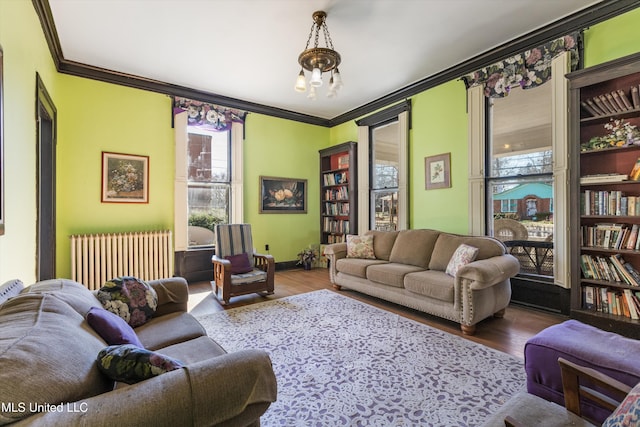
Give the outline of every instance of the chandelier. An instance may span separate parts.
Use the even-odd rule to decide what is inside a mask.
[[[323,85],[322,74],[326,72],[330,73],[328,97],[335,97],[338,91],[342,86],[342,82],[338,67],[341,61],[341,57],[339,53],[334,50],[331,38],[325,21],[327,14],[323,11],[317,11],[313,13],[313,22],[307,42],[304,51],[298,56],[298,63],[302,66],[295,85],[295,90],[299,92],[306,92],[307,87],[304,69],[312,73],[309,81],[310,89],[307,98],[316,100],[316,89]],[[319,47],[320,35],[321,29],[324,36],[325,47]],[[313,47],[309,47],[312,37],[314,37],[314,43]]]

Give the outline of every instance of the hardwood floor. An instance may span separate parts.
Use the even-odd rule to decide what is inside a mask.
[[[327,269],[318,268],[310,271],[299,269],[277,271],[275,277],[275,294],[263,297],[257,294],[235,297],[228,306],[221,306],[213,294],[210,282],[191,283],[189,287],[190,292],[189,311],[195,315],[202,315],[242,306],[322,289],[327,289],[409,318],[419,322],[482,344],[523,359],[524,345],[529,338],[547,327],[565,321],[567,317],[514,305],[508,306],[504,318],[489,318],[479,323],[475,336],[462,335],[459,324],[391,303],[350,290],[336,291],[331,285]]]

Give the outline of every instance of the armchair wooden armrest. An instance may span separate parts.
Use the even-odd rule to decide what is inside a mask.
[[[565,405],[566,410],[582,418],[590,423],[600,424],[588,418],[581,414],[580,401],[581,397],[586,398],[599,404],[613,412],[631,390],[631,387],[593,369],[581,366],[560,357],[558,360],[561,370]],[[514,416],[510,415],[505,417],[504,422],[505,427],[529,427],[524,424]],[[615,400],[594,389],[594,387],[611,392],[615,396]],[[517,408],[514,408],[514,413],[517,413]],[[549,403],[551,406],[556,404]]]

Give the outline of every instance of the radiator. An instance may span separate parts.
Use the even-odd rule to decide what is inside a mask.
[[[107,281],[118,276],[133,276],[146,281],[173,276],[173,258],[172,237],[171,230],[151,231],[82,235],[71,235],[71,261],[72,279],[83,284],[92,290],[98,289]]]

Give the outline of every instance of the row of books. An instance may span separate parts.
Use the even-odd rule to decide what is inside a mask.
[[[629,97],[626,91],[622,90],[615,90],[611,92],[592,97],[581,102],[582,107],[594,117],[609,115],[613,114],[622,113],[640,108],[639,87],[634,85],[630,89]]]
[[[345,184],[348,183],[348,175],[349,175],[347,171],[343,172],[336,172],[323,174],[323,182],[325,186]]]
[[[628,196],[617,190],[607,191],[585,190],[581,195],[580,205],[581,211],[581,215],[616,216],[640,216],[640,196]]]
[[[326,189],[324,193],[324,200],[349,200],[348,187],[339,187],[337,188]]]
[[[339,220],[330,218],[326,217],[328,218],[324,218],[323,225],[323,232],[330,233],[335,233],[348,234],[350,231],[349,220]]]
[[[583,296],[583,308],[588,310],[601,312],[614,315],[618,315],[637,320],[640,320],[640,291],[633,291],[629,289],[624,290],[593,286],[582,286]]]
[[[620,283],[636,287],[640,287],[640,274],[635,267],[628,262],[619,254],[612,255],[608,257],[604,256],[581,254],[581,268],[584,279],[600,280]]]
[[[349,206],[349,202],[325,202],[325,215],[344,216],[348,216],[350,208]]]
[[[341,243],[346,242],[346,235],[337,234],[335,235],[332,234],[327,236],[327,243],[330,244],[337,243]]]
[[[638,239],[640,228],[638,224],[629,225],[619,224],[600,223],[593,225],[585,225],[581,226],[581,245],[587,247],[598,247],[618,250],[622,249],[633,250],[640,250],[640,239]]]

